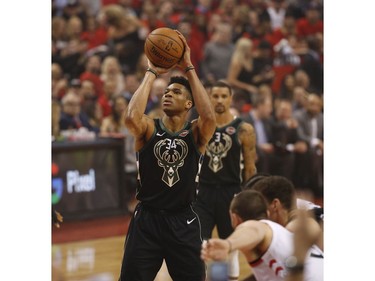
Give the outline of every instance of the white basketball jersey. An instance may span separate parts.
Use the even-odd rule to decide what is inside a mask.
[[[304,281],[323,281],[323,271],[324,255],[320,248],[314,245],[313,245],[309,252],[308,253],[305,262]]]
[[[294,245],[293,236],[294,234],[279,224],[268,220],[260,220],[269,225],[273,232],[272,240],[270,246],[260,259],[250,264],[257,281],[283,281],[287,274],[287,270],[284,265],[286,258],[292,255],[294,251]],[[323,281],[323,252],[316,246],[314,244],[307,254],[305,261],[304,281]]]
[[[287,273],[284,264],[285,259],[290,256],[293,252],[293,234],[289,231],[279,224],[268,220],[260,220],[267,224],[271,227],[273,232],[271,244],[267,250],[260,259],[254,262],[250,263],[255,277],[257,281],[283,281]]]

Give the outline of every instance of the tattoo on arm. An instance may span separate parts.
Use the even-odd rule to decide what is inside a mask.
[[[244,124],[240,127],[239,132],[239,138],[241,142],[242,146],[242,150],[244,159],[244,168],[243,179],[244,183],[246,181],[252,176],[256,173],[256,168],[255,164],[256,160],[256,137],[255,132],[251,125],[249,124]]]

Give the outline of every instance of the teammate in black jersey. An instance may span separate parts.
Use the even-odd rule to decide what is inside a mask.
[[[235,116],[230,112],[230,108],[232,101],[232,91],[230,86],[223,81],[217,81],[208,92],[215,112],[216,120],[216,129],[213,136],[207,145],[204,159],[200,176],[199,191],[195,205],[194,205],[201,221],[203,239],[207,239],[211,238],[213,229],[216,226],[220,238],[227,238],[233,231],[230,218],[229,211],[230,204],[235,194],[241,192],[241,185],[256,173],[255,161],[256,157],[256,142],[254,130],[250,124]],[[239,275],[238,252],[233,252],[230,258],[230,265],[228,269],[229,280],[237,280]]]
[[[140,202],[137,206],[131,221],[125,243],[125,249],[122,264],[120,281],[152,281],[158,273],[164,258],[169,272],[173,280],[185,281],[200,281],[205,280],[205,264],[200,258],[200,251],[202,242],[199,219],[191,205],[195,199],[200,163],[203,157],[206,145],[212,136],[215,129],[215,115],[208,96],[195,71],[190,58],[190,49],[181,33],[178,33],[185,46],[184,56],[177,66],[185,71],[187,79],[183,77],[172,77],[166,89],[161,102],[165,115],[160,119],[153,120],[144,114],[152,83],[159,74],[167,73],[169,69],[157,67],[149,61],[149,67],[141,84],[130,101],[125,116],[126,126],[135,138],[135,149],[137,153],[139,185],[137,191],[136,197]],[[187,121],[188,111],[195,105],[200,117],[191,122]]]

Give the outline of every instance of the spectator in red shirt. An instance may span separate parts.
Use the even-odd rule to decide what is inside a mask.
[[[305,18],[302,18],[297,21],[297,30],[298,36],[304,38],[308,36],[309,35],[323,34],[323,22],[321,18],[319,6],[315,4],[312,2],[307,8],[306,12],[305,13]]]
[[[158,3],[157,18],[161,21],[168,27],[175,28],[175,23],[172,19],[172,16],[174,16],[174,5],[172,1],[168,0],[164,1],[162,1]]]
[[[293,36],[297,36],[297,30],[296,21],[294,17],[290,14],[286,13],[282,27],[274,29],[272,33],[268,34],[267,33],[266,40],[269,41],[274,47],[281,39],[285,39],[289,40],[289,37]]]
[[[90,50],[96,47],[107,44],[106,43],[108,38],[107,37],[107,32],[106,28],[102,25],[100,23],[95,16],[90,16],[87,18],[86,25],[86,30],[81,33],[81,40],[86,42],[87,44],[87,50]]]
[[[98,103],[99,103],[102,110],[102,114],[104,118],[108,116],[112,113],[113,99],[113,98],[116,94],[115,95],[116,88],[116,84],[113,80],[108,80],[104,82],[104,93],[100,98],[99,96]]]
[[[157,13],[156,8],[151,2],[145,2],[142,11],[140,18],[141,22],[147,30],[149,33],[153,31],[155,29],[163,27],[166,27],[166,24],[161,20],[157,17]]]
[[[88,57],[85,64],[85,71],[81,74],[79,78],[80,78],[81,82],[85,80],[89,80],[94,84],[95,88],[95,90],[98,94],[100,97],[103,93],[103,83],[100,77],[101,69],[101,63],[102,65],[101,59],[99,55],[91,55],[93,56]]]
[[[194,66],[197,73],[200,73],[200,63],[203,57],[203,53],[204,35],[197,29],[193,29],[193,25],[191,21],[189,20],[182,20],[178,25],[177,29],[184,35],[191,50],[191,61]]]

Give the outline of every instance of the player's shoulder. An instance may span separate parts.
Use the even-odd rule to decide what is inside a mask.
[[[243,116],[235,116],[236,123],[237,121],[240,127],[241,126],[246,126],[250,125],[251,128],[253,126],[248,122],[245,120]]]
[[[198,118],[188,121],[190,124],[190,126],[193,130],[198,127]]]
[[[252,125],[249,123],[243,120],[242,121],[240,125],[240,126],[249,130],[253,130],[254,129]]]
[[[252,133],[254,132],[254,128],[250,123],[246,122],[242,119],[241,120],[240,118],[241,122],[239,125],[239,130],[246,133]]]
[[[267,227],[268,222],[267,222],[264,220],[248,220],[241,223],[241,224],[236,227],[239,228],[258,228],[263,229]]]

